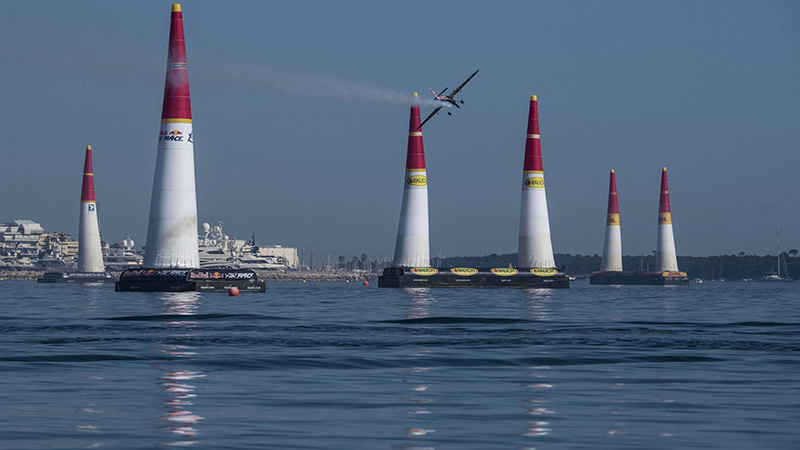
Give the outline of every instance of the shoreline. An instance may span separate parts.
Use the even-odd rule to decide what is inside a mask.
[[[378,273],[362,273],[331,271],[256,271],[258,278],[267,281],[312,281],[323,282],[372,281],[377,280]],[[0,281],[35,281],[43,275],[48,270],[0,270]],[[121,272],[115,271],[109,271],[114,277],[118,279]]]

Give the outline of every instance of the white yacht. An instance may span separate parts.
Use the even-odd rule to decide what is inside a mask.
[[[202,223],[203,235],[199,236],[198,248],[200,268],[211,269],[241,269],[264,270],[284,270],[288,268],[288,264],[279,257],[259,255],[257,247],[243,240],[231,238],[223,233],[222,222],[218,222],[213,227],[207,223]]]
[[[112,247],[107,244],[103,246],[103,257],[106,270],[113,271],[123,271],[129,269],[133,269],[140,268],[143,263],[143,256],[135,251],[134,246],[135,244],[129,234],[122,242],[122,247]]]

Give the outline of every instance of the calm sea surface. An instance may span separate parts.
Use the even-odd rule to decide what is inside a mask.
[[[55,285],[0,281],[0,449],[187,447],[225,449],[395,449],[800,448],[800,284],[707,283],[681,287],[600,287],[576,280],[570,290],[396,290],[351,283],[268,283],[266,295],[114,293],[112,285]]]

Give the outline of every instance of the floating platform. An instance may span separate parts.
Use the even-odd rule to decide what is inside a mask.
[[[258,279],[257,275],[253,270],[218,269],[130,269],[123,271],[115,285],[115,291],[164,292],[227,292],[232,287],[238,288],[240,292],[265,292],[266,288],[264,281]]]
[[[105,272],[46,272],[42,277],[37,279],[37,283],[99,283],[114,282],[115,278],[112,274]]]
[[[607,285],[689,285],[689,278],[685,272],[643,272],[621,271],[607,271],[603,272],[593,272],[590,278],[590,284]]]
[[[452,268],[448,269],[426,268],[386,268],[383,273],[378,279],[378,286],[390,288],[432,288],[436,287],[477,288],[521,288],[525,289],[552,288],[569,288],[570,278],[562,271],[555,269],[526,269],[504,268]]]

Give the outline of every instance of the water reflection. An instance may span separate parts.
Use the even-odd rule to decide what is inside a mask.
[[[200,442],[197,438],[199,432],[196,425],[205,418],[190,411],[197,398],[196,381],[207,376],[200,371],[185,369],[186,363],[197,355],[196,347],[185,343],[165,343],[161,345],[161,352],[169,356],[170,363],[157,367],[164,372],[158,379],[157,385],[165,392],[164,401],[165,413],[159,419],[167,423],[165,427],[177,440],[160,443],[160,447],[192,446]],[[199,326],[198,322],[192,319],[201,305],[201,294],[194,292],[188,293],[166,293],[158,295],[164,316],[178,316],[171,320],[164,321],[165,325],[176,332],[168,336],[165,340],[188,341],[198,334],[192,330]]]
[[[169,423],[169,431],[173,434],[190,438],[195,438],[198,434],[195,425],[204,418],[191,412],[188,408],[194,404],[192,399],[197,398],[196,387],[188,382],[195,379],[205,377],[201,372],[176,370],[165,375],[160,378],[159,386],[168,393],[164,401],[166,405],[167,413],[161,418]],[[192,445],[197,441],[181,441],[162,444],[163,445]]]
[[[104,283],[80,283],[74,286],[79,290],[82,301],[81,306],[87,317],[93,317],[98,313],[103,313],[105,310],[102,300],[108,295],[107,287],[108,285]]]
[[[102,386],[104,379],[101,375],[85,375],[79,391],[84,400],[74,411],[77,424],[71,426],[76,430],[96,439],[101,439],[102,429],[99,425],[103,418],[96,393]],[[80,306],[85,317],[94,317],[105,311],[101,300],[107,295],[107,284],[101,283],[93,283],[89,284],[79,283],[72,286],[80,293],[81,302]],[[86,444],[84,448],[95,448],[101,445],[99,441]],[[88,345],[85,350],[89,349]]]
[[[525,291],[528,300],[526,306],[530,319],[538,321],[547,321],[551,320],[552,311],[551,310],[550,304],[555,294],[553,289],[530,289]]]
[[[407,306],[407,318],[412,319],[418,319],[427,317],[430,313],[431,306],[436,303],[436,299],[432,293],[430,288],[406,288],[402,291],[408,296],[409,300]]]
[[[556,413],[550,403],[551,391],[557,386],[548,380],[549,376],[550,366],[544,365],[527,366],[523,377],[527,380],[522,386],[525,392],[523,399],[525,423],[521,435],[527,438],[532,438],[538,445],[537,438],[544,438],[552,433],[551,419]],[[527,298],[526,309],[529,319],[538,322],[547,322],[552,321],[552,310],[551,303],[556,295],[552,289],[532,289],[526,291]],[[549,357],[549,346],[539,344],[531,349],[532,354],[543,357]],[[524,448],[538,448],[534,446]]]
[[[530,381],[522,385],[527,393],[522,402],[526,403],[525,410],[526,419],[525,424],[525,430],[522,435],[528,437],[541,437],[549,435],[552,431],[550,427],[551,423],[549,419],[551,415],[557,413],[550,408],[549,391],[555,387],[554,383],[547,382],[548,374],[550,367],[545,365],[528,367],[525,375]]]
[[[88,397],[81,407],[75,409],[78,424],[72,426],[74,429],[80,432],[94,435],[94,439],[100,439],[100,430],[96,423],[103,417],[99,414],[103,412],[97,408],[97,401],[93,392],[99,388],[98,382],[102,382],[103,378],[99,376],[91,375],[84,378],[89,381],[89,385],[82,388],[80,393]],[[94,448],[102,445],[98,442],[92,442],[85,445],[84,448]]]
[[[424,439],[437,431],[430,427],[432,413],[430,406],[434,401],[432,396],[434,385],[432,381],[432,374],[435,368],[426,361],[431,357],[431,349],[423,347],[414,347],[406,354],[410,360],[410,368],[406,370],[402,381],[405,385],[408,393],[405,398],[409,406],[406,410],[408,418],[408,426],[404,430],[404,435],[408,440],[407,444],[393,445],[392,449],[419,450],[435,450],[433,446],[427,445]],[[430,316],[431,308],[436,302],[436,298],[429,288],[403,289],[407,296],[406,319],[423,319]],[[426,333],[414,334],[411,339],[427,339]]]

